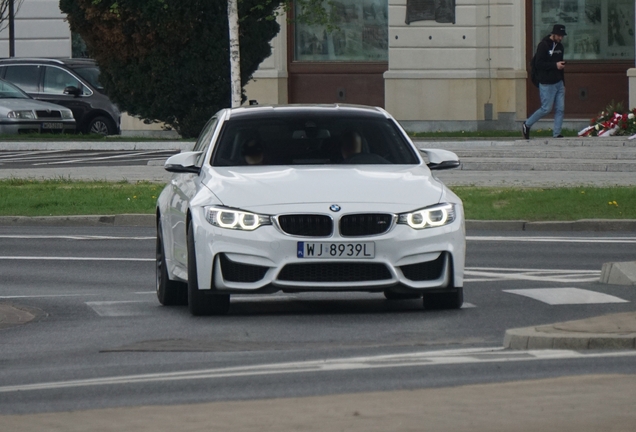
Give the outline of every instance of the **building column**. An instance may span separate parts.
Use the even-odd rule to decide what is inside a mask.
[[[629,95],[629,110],[636,108],[636,68],[630,68],[627,72],[628,79]]]

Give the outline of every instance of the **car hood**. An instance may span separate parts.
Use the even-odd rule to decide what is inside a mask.
[[[29,99],[18,99],[0,98],[0,112],[4,113],[8,113],[9,111],[20,110],[69,110],[62,106],[51,103]]]
[[[376,207],[383,204],[398,211],[406,210],[438,203],[444,188],[443,184],[433,176],[425,166],[419,167],[396,165],[371,166],[313,167],[292,167],[286,166],[211,168],[204,176],[204,182],[225,206],[256,211],[278,211],[283,206],[296,206],[300,204],[362,204],[371,203]]]

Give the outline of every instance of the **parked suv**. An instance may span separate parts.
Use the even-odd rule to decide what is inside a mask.
[[[0,77],[16,85],[33,98],[65,106],[72,110],[75,119],[77,123],[77,130],[84,133],[96,133],[106,135],[120,134],[120,111],[108,98],[98,80],[100,71],[94,60],[88,59],[68,59],[12,58],[10,59],[0,59]]]

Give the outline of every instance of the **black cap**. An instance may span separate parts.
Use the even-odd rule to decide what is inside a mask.
[[[561,24],[555,24],[551,33],[552,34],[556,35],[565,36],[567,35],[565,28],[565,26]]]

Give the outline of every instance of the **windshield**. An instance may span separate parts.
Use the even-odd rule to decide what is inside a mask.
[[[0,98],[5,99],[11,98],[12,99],[32,99],[20,89],[14,85],[6,81],[1,80],[0,83]]]
[[[99,79],[100,71],[98,67],[94,66],[95,67],[77,67],[72,69],[77,73],[84,79],[89,82],[89,84],[99,91],[103,90],[103,86],[100,84]]]
[[[305,115],[289,115],[272,118],[230,120],[224,126],[219,143],[215,149],[212,162],[212,166],[271,165],[364,164],[418,164],[419,160],[411,147],[395,124],[384,117]]]

